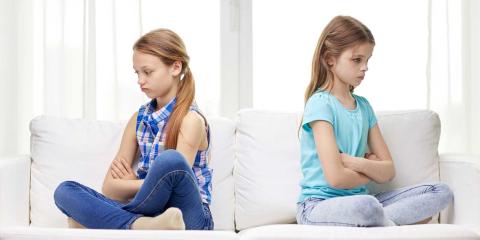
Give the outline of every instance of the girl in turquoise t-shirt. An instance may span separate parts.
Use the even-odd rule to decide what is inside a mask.
[[[312,64],[312,77],[305,94],[305,107],[301,129],[301,163],[303,178],[301,182],[302,190],[298,201],[297,220],[299,224],[351,226],[359,227],[404,225],[425,222],[448,205],[453,199],[453,195],[448,186],[441,183],[420,184],[369,196],[365,185],[371,181],[382,183],[390,181],[396,175],[391,155],[380,131],[374,112],[367,99],[353,94],[353,89],[361,83],[368,69],[367,65],[375,44],[374,37],[368,28],[356,19],[346,16],[336,16],[325,28],[318,41]],[[366,152],[367,143],[371,152]]]

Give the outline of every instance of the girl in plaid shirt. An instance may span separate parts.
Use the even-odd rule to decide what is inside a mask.
[[[60,184],[54,194],[55,203],[60,210],[69,217],[69,226],[105,229],[198,229],[213,230],[213,222],[209,207],[211,200],[211,187],[212,171],[208,166],[208,155],[210,136],[208,123],[194,102],[195,90],[193,75],[189,67],[189,59],[183,42],[178,35],[167,29],[158,29],[144,35],[133,46],[133,67],[138,77],[138,83],[142,91],[152,100],[142,106],[130,119],[125,129],[119,150],[105,176],[101,194],[92,189],[73,181],[67,181]],[[133,170],[135,161],[138,160],[138,171]]]

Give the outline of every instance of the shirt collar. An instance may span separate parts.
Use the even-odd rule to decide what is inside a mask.
[[[143,118],[143,120],[149,124],[153,129],[155,133],[158,132],[158,125],[163,122],[168,120],[169,117],[172,112],[174,107],[176,103],[176,97],[175,97],[167,103],[167,104],[157,111],[155,111],[157,104],[157,103],[156,99],[152,99],[148,105],[147,108],[146,113]]]

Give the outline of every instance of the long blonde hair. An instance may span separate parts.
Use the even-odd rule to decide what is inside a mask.
[[[162,62],[168,66],[171,66],[174,62],[179,61],[182,63],[182,68],[179,76],[184,76],[180,80],[176,96],[176,103],[167,123],[165,130],[167,134],[165,144],[165,149],[176,149],[178,137],[182,121],[185,116],[189,111],[195,97],[195,85],[193,76],[189,66],[189,58],[183,41],[176,33],[168,29],[156,29],[144,35],[134,44],[133,49],[141,52],[159,57]]]
[[[375,41],[371,31],[363,24],[355,18],[348,16],[335,16],[324,29],[318,41],[314,54],[312,62],[311,80],[306,89],[304,102],[305,104],[312,95],[316,91],[320,88],[324,89],[328,89],[333,86],[333,75],[327,63],[327,59],[330,57],[338,57],[344,50],[357,44],[367,42],[374,45]],[[353,92],[353,87],[349,90]]]

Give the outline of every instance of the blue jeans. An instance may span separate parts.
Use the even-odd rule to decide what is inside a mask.
[[[357,195],[341,197],[336,197],[324,200],[319,198],[309,198],[297,205],[297,221],[299,224],[360,227],[388,226],[412,224],[419,222],[432,216],[444,209],[453,199],[453,194],[446,184],[438,183],[432,184],[421,184],[384,192],[374,195]]]
[[[181,210],[185,224],[186,230],[212,230],[214,226],[208,204],[202,202],[196,178],[191,168],[181,153],[174,150],[168,150],[161,153],[155,160],[148,172],[143,184],[138,192],[132,200],[126,204],[110,199],[92,189],[73,181],[62,182],[55,191],[54,196],[55,203],[62,212],[87,228],[102,229],[130,229],[133,222],[138,218],[144,216],[155,217],[171,207],[175,207]]]

